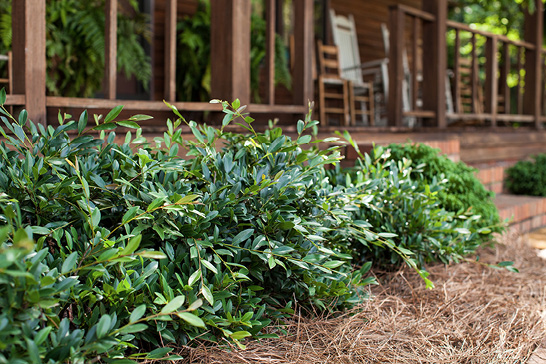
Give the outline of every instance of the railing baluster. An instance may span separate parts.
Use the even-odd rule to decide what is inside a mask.
[[[418,77],[418,71],[419,73],[418,64],[418,46],[419,32],[418,34],[420,19],[414,16],[412,17],[413,23],[413,27],[412,50],[412,58],[411,85],[411,99],[411,107],[413,110],[417,110],[418,90],[419,86]]]
[[[510,59],[510,45],[508,42],[504,42],[503,47],[503,67],[500,80],[500,84],[502,85],[502,89],[504,100],[504,114],[510,114],[511,105],[510,92],[510,88],[507,81],[510,73],[511,62]]]
[[[454,58],[455,56],[454,63],[454,77],[455,99],[455,107],[456,113],[463,113],[463,110],[461,96],[461,84],[460,61],[461,39],[460,30],[455,28],[455,41]]]
[[[476,34],[472,33],[471,43],[472,47],[472,53],[471,51],[472,60],[471,83],[472,105],[472,109],[473,113],[480,113],[481,109],[479,106],[479,101],[480,103],[478,90],[479,84],[478,85],[479,75],[479,66],[477,57],[476,42]]]
[[[398,7],[391,7],[390,12],[389,24],[390,34],[389,69],[389,92],[388,119],[391,126],[403,126],[403,93],[402,86],[404,77],[403,60],[403,54],[405,34],[404,30],[405,24],[405,13]]]
[[[521,46],[517,48],[517,79],[518,81],[516,89],[517,95],[517,114],[522,114],[523,112],[523,102],[522,83],[522,79],[521,74],[523,67],[523,55],[525,51],[525,48]]]
[[[118,0],[106,0],[105,7],[105,87],[106,85],[105,95],[107,99],[116,99],[117,56],[117,12]]]
[[[313,0],[299,0],[293,2],[294,10],[294,18],[297,20],[294,26],[294,54],[292,55],[294,60],[293,101],[295,105],[307,105],[309,101],[313,99],[314,92],[313,89],[313,74],[310,66],[312,63],[314,46],[313,45],[314,36],[313,17]]]
[[[275,102],[275,35],[276,13],[276,0],[266,0],[266,22],[267,26],[266,31],[266,102],[272,106]]]
[[[486,43],[486,77],[485,84],[486,88],[485,90],[486,100],[485,111],[491,114],[491,126],[496,128],[496,117],[498,110],[498,80],[497,76],[498,70],[498,60],[497,56],[498,44],[498,39],[495,35],[487,38]]]
[[[168,0],[166,5],[165,14],[165,75],[164,88],[165,86],[164,96],[167,101],[172,102],[176,101],[176,30],[177,8],[177,0]]]

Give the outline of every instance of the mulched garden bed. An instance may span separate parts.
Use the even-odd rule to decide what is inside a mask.
[[[308,314],[294,317],[286,328],[288,334],[276,339],[246,342],[247,350],[204,347],[182,350],[188,363],[356,363],[525,363],[546,337],[546,327],[543,317],[546,311],[546,261],[538,257],[536,251],[527,246],[524,238],[509,234],[500,239],[504,242],[493,248],[484,248],[479,253],[479,262],[471,261],[449,266],[437,265],[428,268],[436,288],[428,291],[418,276],[408,268],[379,276],[382,285],[370,289],[374,298],[347,312],[335,316],[318,318]],[[520,273],[494,269],[479,263],[497,263],[506,260],[514,261]]]

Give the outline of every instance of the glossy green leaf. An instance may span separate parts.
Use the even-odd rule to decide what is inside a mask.
[[[189,312],[177,312],[176,315],[192,326],[204,328],[206,327],[204,321],[199,317]]]

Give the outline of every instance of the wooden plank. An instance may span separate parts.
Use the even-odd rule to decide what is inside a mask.
[[[497,56],[498,44],[498,37],[493,36],[486,39],[486,68],[485,91],[485,112],[491,114],[491,126],[496,128],[496,118],[498,106],[498,81],[497,77],[498,67],[498,60]]]
[[[448,119],[465,120],[491,120],[492,114],[480,113],[479,114],[473,113],[453,113],[446,115]],[[531,122],[534,120],[534,116],[530,115],[506,114],[497,114],[495,118],[499,121],[516,122]]]
[[[510,73],[511,64],[510,55],[510,44],[505,42],[504,41],[503,48],[503,68],[501,76],[501,81],[503,86],[504,108],[504,114],[510,114],[511,110],[511,101],[510,88],[507,81]]]
[[[436,21],[436,17],[435,14],[412,7],[406,6],[402,4],[398,6],[400,10],[406,14],[423,20],[428,20],[426,21],[432,22]]]
[[[402,87],[404,75],[403,64],[403,57],[405,34],[405,16],[404,12],[400,10],[398,6],[389,7],[390,12],[389,25],[389,41],[390,45],[389,50],[389,84],[388,107],[388,125],[400,127],[403,125],[403,92]]]
[[[535,0],[536,8],[533,14],[526,13],[525,18],[525,40],[531,43],[535,44],[536,49],[526,51],[525,68],[526,72],[525,85],[524,113],[535,115],[535,128],[542,128],[542,123],[540,119],[541,115],[542,83],[542,63],[541,52],[543,41],[543,26],[544,22],[543,15],[543,4],[541,0]]]
[[[177,9],[177,0],[167,0],[165,16],[165,75],[164,88],[165,86],[164,95],[165,99],[170,102],[174,102],[176,98],[176,31]]]
[[[250,104],[250,23],[251,5],[250,0],[217,0],[211,2],[211,97],[231,101],[237,98],[245,105]]]
[[[436,126],[441,129],[447,128],[445,87],[447,67],[447,45],[446,41],[447,23],[447,0],[423,0],[422,10],[433,14],[436,20],[435,22],[424,22],[423,27],[423,108],[427,110],[433,110],[436,114]]]
[[[156,111],[166,111],[170,110],[163,101],[135,100],[112,100],[104,99],[82,98],[47,96],[47,107],[52,108],[74,108],[97,109],[110,109],[122,104],[125,110],[132,110],[139,111],[143,110]],[[278,105],[250,104],[246,111],[257,113],[273,113],[296,114],[305,114],[308,110],[307,106],[297,105]],[[175,106],[181,111],[187,110],[190,111],[221,111],[223,107],[219,104],[212,104],[208,102],[175,102],[171,104]],[[9,95],[7,100],[14,104],[19,104],[19,102],[24,101],[23,95]]]
[[[463,111],[462,103],[461,98],[461,85],[460,62],[461,53],[460,55],[461,46],[461,42],[460,33],[459,29],[455,29],[455,43],[454,56],[455,56],[454,63],[454,78],[455,98],[454,102],[455,106],[455,113],[462,113]]]
[[[266,103],[271,105],[275,103],[275,39],[276,9],[276,0],[266,0],[266,9],[265,7],[266,15],[266,58],[265,62],[266,76]]]
[[[250,104],[248,108],[250,112],[259,113],[273,113],[298,114],[304,114],[308,112],[308,106],[296,105],[276,105],[254,104]]]
[[[26,99],[25,95],[21,95],[10,94],[6,95],[6,101],[4,105],[25,105]],[[33,118],[32,120],[37,120]]]
[[[294,19],[296,19],[294,26],[294,52],[293,56],[294,60],[293,81],[293,104],[306,106],[314,98],[313,81],[313,73],[312,69],[314,49],[314,24],[313,17],[314,13],[313,0],[301,0],[293,2],[294,10]]]
[[[452,28],[469,32],[473,34],[480,35],[487,37],[489,37],[494,34],[486,31],[483,31],[473,28],[466,24],[457,22],[452,20],[447,20],[447,26]],[[499,41],[506,42],[516,46],[524,47],[532,50],[536,49],[536,45],[530,42],[514,40],[507,37],[503,35],[496,35]]]
[[[481,100],[479,100],[479,92],[478,87],[480,87],[478,81],[479,83],[479,65],[477,55],[477,51],[476,34],[472,32],[471,44],[472,48],[471,55],[471,60],[472,64],[471,71],[472,108],[472,112],[477,113],[481,113]]]
[[[411,46],[412,61],[411,82],[411,109],[417,109],[418,91],[419,85],[417,77],[419,73],[418,63],[419,53],[418,55],[419,37],[419,24],[421,20],[417,17],[413,17],[412,41]]]
[[[434,111],[420,110],[415,110],[411,111],[407,111],[403,112],[403,114],[405,117],[409,117],[428,118],[434,118],[436,117],[436,113]]]
[[[47,96],[47,108],[74,108],[97,109],[110,109],[123,104],[125,109],[132,110],[169,111],[169,109],[163,101],[133,100],[116,100],[104,99],[82,98],[61,97]],[[208,102],[177,102],[171,103],[180,110],[203,111],[213,110],[220,111],[222,110],[221,104],[212,104]]]
[[[13,57],[16,61],[13,65],[13,88],[9,91],[13,94],[25,95],[25,106],[32,121],[46,125],[46,52],[45,48],[46,38],[46,21],[45,0],[19,0],[12,2],[12,18],[18,20],[12,22],[12,29],[13,33],[12,44]]]
[[[106,0],[105,7],[105,98],[112,100],[116,98],[117,67],[117,12],[118,0]]]

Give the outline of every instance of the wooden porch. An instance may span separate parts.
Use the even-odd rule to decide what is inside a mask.
[[[514,125],[541,129],[546,119],[543,100],[545,96],[544,68],[546,51],[543,47],[543,3],[537,0],[537,12],[526,15],[525,41],[517,41],[475,29],[447,19],[447,0],[378,1],[374,0],[361,1],[356,4],[348,0],[324,0],[320,2],[325,10],[332,8],[339,12],[354,11],[358,27],[370,27],[363,34],[372,34],[379,29],[377,21],[368,26],[370,18],[384,13],[390,34],[388,60],[388,104],[383,106],[383,124],[370,128],[363,125],[354,126],[354,131],[386,133],[395,130],[423,133],[456,131],[462,127],[485,128],[490,131]],[[72,98],[47,95],[45,84],[46,73],[45,48],[46,21],[44,0],[13,1],[13,86],[7,97],[7,105],[24,106],[32,119],[45,124],[48,114],[56,114],[59,110],[86,109],[101,111],[123,103],[126,112],[169,112],[162,100],[170,102],[183,112],[219,111],[218,105],[195,101],[183,102],[176,99],[176,11],[185,1],[164,0],[162,37],[153,38],[163,40],[164,57],[162,71],[162,92],[154,92],[150,100],[119,100],[116,86],[117,20],[118,0],[106,0],[105,15],[105,76],[103,98]],[[275,69],[274,46],[279,0],[265,0],[264,5],[267,20],[266,47],[262,85],[266,93],[262,103],[252,103],[249,74],[250,52],[250,0],[211,0],[211,97],[229,100],[239,98],[251,113],[269,115],[288,114],[300,116],[306,113],[309,101],[315,100],[315,81],[316,77],[314,19],[314,0],[293,1],[294,28],[292,36],[293,88],[290,102],[280,103],[275,96]],[[379,55],[377,49],[369,46],[369,38],[360,42],[360,51],[363,61]],[[404,80],[410,84],[409,105],[404,105]],[[163,126],[163,119],[146,126],[154,130]],[[471,45],[471,53],[461,54],[462,43]],[[327,42],[329,25],[326,15],[323,20]],[[516,78],[516,85],[508,86],[508,77]],[[469,64],[468,74],[463,74],[462,63]],[[322,130],[347,126],[342,124]],[[455,40],[448,45],[448,36]],[[410,62],[404,65],[405,56]]]

